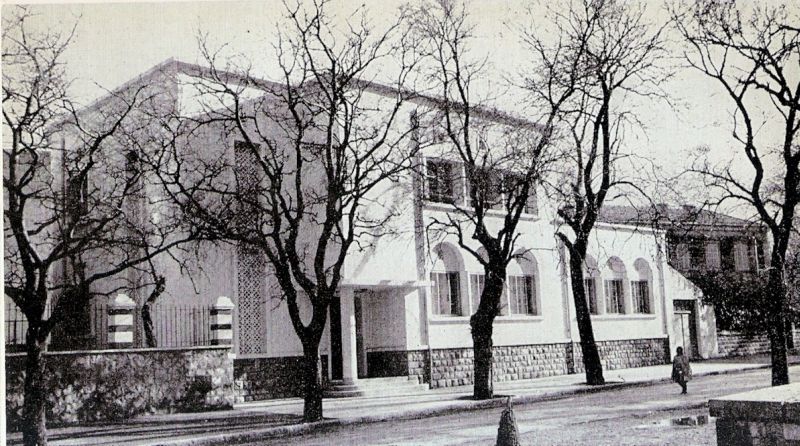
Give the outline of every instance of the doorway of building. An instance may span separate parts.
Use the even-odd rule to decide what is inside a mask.
[[[356,341],[357,376],[362,379],[368,377],[367,359],[364,335],[364,300],[368,295],[368,290],[357,290],[354,294],[354,302]]]
[[[674,300],[673,331],[675,335],[675,345],[683,347],[685,353],[692,358],[696,358],[699,356],[696,335],[696,328],[695,323],[696,315],[695,302],[691,300]],[[671,352],[672,356],[676,352]]]
[[[337,294],[331,301],[329,308],[331,355],[331,380],[342,380],[343,376],[342,351],[341,313],[341,303],[340,298]]]
[[[342,342],[343,344],[341,317],[341,300],[339,296],[334,296],[329,307],[330,331],[331,371],[331,380],[339,380],[343,379],[343,357]],[[364,337],[364,304],[365,290],[356,290],[353,297],[354,301],[355,330],[356,344],[357,374],[358,378],[366,378],[368,375],[366,349]]]

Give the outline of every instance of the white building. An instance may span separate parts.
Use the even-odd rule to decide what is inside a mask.
[[[402,211],[393,221],[395,237],[383,237],[364,251],[354,250],[349,257],[338,298],[332,304],[320,351],[327,380],[354,383],[374,377],[411,377],[433,388],[472,384],[472,344],[469,322],[482,286],[483,267],[451,237],[433,237],[424,230],[432,219],[453,209],[447,203],[465,196],[463,183],[441,173],[460,168],[460,164],[442,160],[440,151],[423,151],[425,172],[407,176],[404,183],[388,184],[376,193]],[[684,276],[669,265],[665,251],[667,232],[611,220],[598,222],[591,243],[586,276],[593,326],[605,370],[666,363],[677,345],[684,345],[684,329],[675,327],[676,314],[684,314],[685,303],[675,306],[677,299],[692,306],[703,357],[716,355],[716,347],[705,340],[715,335],[713,312],[697,303],[698,292]],[[582,372],[579,338],[563,249],[557,241],[554,205],[540,195],[521,218],[518,246],[527,252],[525,258],[510,265],[506,286],[504,312],[494,320],[494,381],[513,380]],[[262,255],[242,249],[222,248],[205,254],[203,273],[189,281],[180,270],[168,271],[166,299],[178,305],[208,305],[219,296],[229,296],[236,305],[233,329],[237,379],[241,381],[247,398],[258,399],[298,394],[302,347],[292,328],[285,303],[274,297],[279,294]],[[125,88],[138,84],[165,85],[164,91],[178,91],[168,98],[185,108],[191,93],[181,91],[174,78],[199,75],[203,68],[169,60],[130,82]],[[193,150],[219,151],[221,156],[233,154],[237,137],[204,135],[205,145],[193,145]],[[497,112],[483,117],[488,120],[508,118]],[[412,107],[429,107],[432,101],[420,101]]]

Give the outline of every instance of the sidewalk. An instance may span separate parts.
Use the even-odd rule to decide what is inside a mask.
[[[504,406],[506,400],[502,396],[511,395],[517,404],[632,386],[641,386],[670,380],[671,365],[661,365],[649,367],[605,371],[606,385],[590,387],[584,384],[584,374],[578,374],[500,383],[494,385],[498,398],[482,401],[471,400],[471,386],[429,390],[416,395],[390,397],[326,399],[324,403],[325,421],[308,424],[300,423],[303,405],[301,399],[283,399],[241,404],[228,411],[143,416],[132,421],[119,424],[50,429],[49,433],[50,445],[195,445],[222,444],[299,434],[327,427],[361,423],[418,418],[461,411]],[[740,361],[720,360],[696,362],[692,364],[694,377],[768,368],[768,364],[759,358],[748,358]],[[20,444],[21,434],[8,435],[7,444]]]

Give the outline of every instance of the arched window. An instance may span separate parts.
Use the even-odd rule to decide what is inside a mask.
[[[538,300],[537,285],[537,273],[538,269],[536,260],[529,254],[509,264],[507,271],[507,292],[509,304],[509,311],[511,314],[532,315],[537,315],[541,314]]]
[[[433,314],[452,316],[459,316],[463,314],[461,286],[461,272],[463,268],[463,261],[457,249],[449,244],[440,244],[434,250],[434,261],[431,276],[432,288],[431,301]]]
[[[585,294],[590,314],[596,315],[600,313],[600,303],[598,300],[598,286],[597,284],[600,277],[600,272],[595,259],[588,254],[584,260],[584,269],[583,273]]]
[[[652,271],[647,262],[643,259],[637,259],[634,264],[634,268],[636,273],[634,278],[631,282],[631,290],[633,313],[649,314],[653,313],[652,294]]]
[[[623,263],[618,257],[612,257],[606,263],[604,273],[605,308],[607,314],[625,314],[625,283],[626,271]]]

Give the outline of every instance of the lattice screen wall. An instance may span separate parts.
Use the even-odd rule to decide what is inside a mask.
[[[266,263],[263,253],[244,247],[240,247],[237,251],[238,257],[237,267],[238,289],[238,308],[239,354],[250,354],[267,353],[266,346],[267,342],[266,333]]]
[[[267,271],[266,258],[262,252],[246,246],[239,246],[237,250],[238,334],[239,354],[252,354],[267,353],[266,317],[267,313],[266,300],[266,275]],[[235,146],[236,178],[239,192],[250,195],[251,200],[258,191],[258,174],[255,156],[249,148],[241,142],[237,142]],[[245,226],[251,223],[257,216],[254,210],[248,206],[242,206],[239,210],[236,224]]]

